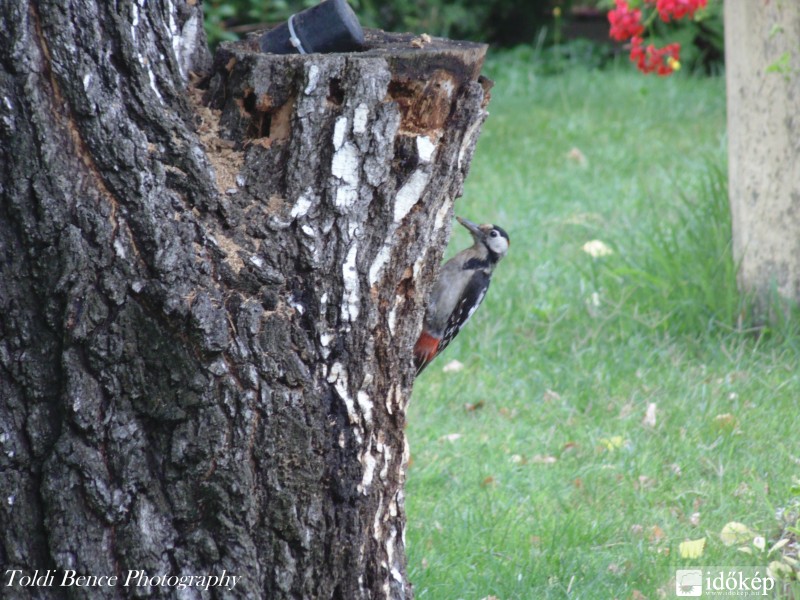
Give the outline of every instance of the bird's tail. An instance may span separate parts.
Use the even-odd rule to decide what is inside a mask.
[[[414,348],[414,355],[416,370],[418,376],[424,369],[435,357],[438,353],[439,349],[439,338],[435,337],[424,331],[423,331],[417,341]]]

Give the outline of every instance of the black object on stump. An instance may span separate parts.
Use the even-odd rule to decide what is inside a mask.
[[[364,33],[356,15],[345,0],[326,0],[317,5],[291,16],[288,21],[274,28],[263,35],[260,40],[260,51],[273,54],[351,52],[361,50],[364,44]]]

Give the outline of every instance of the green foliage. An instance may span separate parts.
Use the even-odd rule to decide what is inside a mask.
[[[675,335],[703,336],[716,330],[731,331],[740,326],[739,320],[745,310],[737,289],[736,271],[731,252],[731,224],[727,190],[727,176],[711,162],[695,190],[688,192],[678,189],[676,202],[668,207],[655,203],[645,208],[644,221],[653,224],[645,232],[632,225],[615,236],[616,253],[592,265],[591,276],[599,297],[611,307],[626,306],[627,310],[614,312],[615,319],[633,319],[655,329]]]
[[[695,78],[683,72],[666,79],[643,77],[626,63],[603,72],[568,65],[549,77],[553,60],[541,46],[493,54],[486,69],[496,83],[487,121],[456,214],[506,227],[512,240],[510,253],[497,270],[486,301],[462,333],[415,383],[407,429],[412,456],[406,493],[410,574],[417,598],[653,598],[674,596],[675,569],[702,564],[763,566],[764,554],[746,554],[723,542],[722,529],[732,521],[746,523],[753,536],[746,544],[756,547],[755,535],[764,537],[767,551],[797,528],[792,477],[797,475],[798,333],[788,325],[759,336],[747,321],[748,301],[736,292],[725,184],[725,96],[722,78]],[[706,538],[700,558],[680,558],[681,542]],[[614,253],[594,258],[582,249],[591,240],[600,240]],[[469,243],[467,235],[456,227],[450,253]],[[462,362],[463,370],[445,373],[441,368],[453,359]],[[786,507],[782,523],[775,520],[776,507]]]
[[[236,25],[250,23],[263,23],[278,22],[284,20],[296,10],[302,10],[303,5],[309,3],[296,0],[207,0],[204,4],[205,24],[206,32],[211,44],[214,45],[220,41],[234,40],[240,37],[230,28]]]
[[[410,31],[452,38],[482,41],[506,47],[521,44],[533,45],[554,58],[547,63],[556,72],[567,62],[583,60],[587,66],[604,66],[619,49],[609,43],[599,44],[581,40],[565,40],[560,36],[574,6],[597,6],[601,9],[607,8],[608,2],[589,0],[554,0],[546,2],[519,2],[515,0],[425,0],[418,2],[403,0],[348,0],[364,26],[393,31]],[[210,0],[204,4],[206,29],[210,43],[214,45],[220,41],[236,39],[242,32],[286,20],[291,14],[317,4],[316,0]],[[687,69],[718,73],[722,65],[723,49],[721,1],[713,2],[698,21],[667,25],[656,21],[654,40],[658,42],[677,41],[682,44],[682,61]],[[554,18],[553,7],[559,7],[558,16]]]
[[[364,26],[381,28],[390,31],[411,31],[459,39],[470,39],[488,41],[530,41],[537,29],[548,22],[550,18],[548,11],[538,2],[520,3],[513,0],[424,0],[420,2],[409,2],[405,0],[348,0]],[[207,32],[212,43],[227,39],[234,39],[237,35],[231,31],[231,26],[247,23],[273,23],[285,20],[290,15],[318,3],[313,0],[278,0],[274,1],[246,0],[213,0],[205,5]]]

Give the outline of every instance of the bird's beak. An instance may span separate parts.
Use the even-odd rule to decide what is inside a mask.
[[[474,235],[479,236],[483,235],[483,234],[478,225],[468,220],[458,216],[456,216],[457,221]]]

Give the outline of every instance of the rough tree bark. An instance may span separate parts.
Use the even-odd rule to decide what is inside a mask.
[[[22,598],[100,597],[407,598],[412,594],[405,570],[403,484],[406,463],[405,414],[413,380],[410,349],[420,328],[424,299],[450,231],[453,201],[461,191],[488,100],[486,81],[479,78],[484,46],[370,32],[367,53],[279,57],[257,54],[247,42],[225,46],[211,66],[197,2],[20,0],[5,3],[0,19],[0,194],[0,560],[3,590]],[[176,580],[127,579],[131,570],[149,578],[163,576],[238,576],[204,590],[211,579],[179,591]],[[87,587],[58,587],[69,573],[118,579]],[[37,569],[55,576],[26,587],[19,583]],[[186,83],[199,72],[207,72],[204,91]],[[16,584],[9,587],[9,570],[18,570]]]
[[[761,317],[767,315],[774,292],[796,304],[800,302],[800,146],[800,27],[800,3],[793,1],[753,2],[746,0],[733,0],[725,3],[725,20],[729,161],[729,191],[733,225],[733,247],[735,259],[740,266],[739,281],[741,289],[755,297]]]

